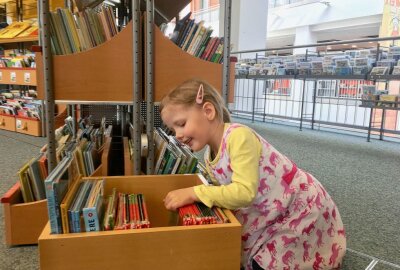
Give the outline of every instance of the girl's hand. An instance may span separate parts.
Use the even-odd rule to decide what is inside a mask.
[[[187,188],[175,190],[168,193],[164,200],[164,204],[167,209],[170,210],[174,211],[178,208],[186,205],[191,204],[199,200],[196,195],[193,187],[189,187],[191,188]]]

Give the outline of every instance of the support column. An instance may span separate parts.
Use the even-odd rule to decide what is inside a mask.
[[[232,0],[231,41],[231,50],[234,51],[249,50],[254,49],[265,48],[266,44],[267,30],[268,0]],[[224,24],[224,9],[220,8],[219,25],[219,32],[223,34]],[[240,58],[255,58],[255,53],[243,55]],[[220,6],[223,7],[225,0],[220,0]]]
[[[317,43],[317,39],[316,35],[312,32],[311,31],[309,26],[302,26],[296,28],[296,33],[295,37],[294,46]],[[309,47],[311,48],[301,48],[295,49],[293,50],[293,54],[305,54],[307,49],[308,49],[308,52],[316,52],[316,48],[314,47]]]

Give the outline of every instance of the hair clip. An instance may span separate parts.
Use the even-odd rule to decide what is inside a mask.
[[[203,84],[200,84],[197,94],[196,99],[196,103],[200,105],[203,103],[204,93]]]

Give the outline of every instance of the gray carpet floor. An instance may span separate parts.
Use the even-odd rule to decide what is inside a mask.
[[[280,151],[296,162],[299,167],[312,173],[325,187],[334,199],[337,204],[346,228],[349,250],[345,259],[343,269],[366,269],[372,259],[365,254],[385,261],[378,264],[373,268],[379,270],[400,268],[386,264],[385,260],[400,266],[400,143],[388,142],[373,140],[368,143],[365,138],[322,131],[314,131],[305,129],[301,132],[295,127],[272,124],[252,123],[240,120],[256,130]],[[0,167],[2,174],[0,181],[0,194],[4,194],[17,180],[16,173],[21,166],[39,151],[40,147],[47,141],[43,138],[37,138],[0,130]],[[8,247],[4,245],[4,223],[0,221],[0,269],[38,269],[38,250],[36,246]],[[0,212],[0,219],[3,220],[3,208]]]

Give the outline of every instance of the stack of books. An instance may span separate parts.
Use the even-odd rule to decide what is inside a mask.
[[[171,41],[188,53],[196,57],[209,61],[217,63],[222,63],[223,57],[223,50],[224,46],[223,42],[223,38],[217,37],[211,37],[213,30],[209,27],[205,27],[203,21],[196,23],[194,19],[190,19],[191,13],[188,13],[185,17],[178,21],[175,28],[171,38]]]

